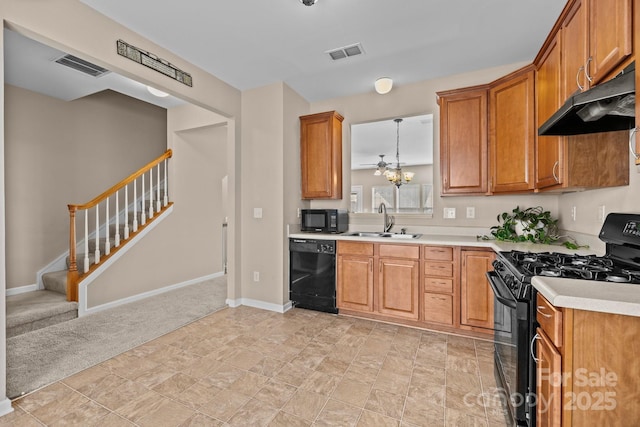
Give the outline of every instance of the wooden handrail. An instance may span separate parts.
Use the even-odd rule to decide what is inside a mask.
[[[172,157],[172,150],[168,149],[164,154],[149,163],[140,169],[101,194],[87,203],[80,205],[69,204],[68,207],[70,212],[74,208],[77,210],[82,210],[92,208],[107,198],[111,196],[116,192],[142,175],[162,161]]]
[[[85,210],[98,206],[101,202],[116,194],[120,190],[136,180],[154,167],[167,159],[172,157],[172,150],[168,149],[164,154],[150,162],[132,174],[98,196],[85,204],[69,204],[68,207],[70,218],[69,265],[67,277],[67,301],[78,301],[78,284],[91,271],[86,271],[80,276],[77,266],[76,241],[76,214],[78,211]],[[165,186],[165,206],[161,209],[158,203],[158,213],[167,209],[167,205],[171,205],[166,198],[167,194]],[[98,229],[97,212],[96,210],[96,230]],[[109,225],[109,218],[106,214],[107,228]],[[160,185],[158,168],[158,180],[157,185]],[[85,270],[87,269],[88,264],[85,260]],[[85,223],[85,240],[87,231]],[[121,242],[123,243],[130,238],[126,238]],[[89,269],[91,270],[95,269],[95,265]],[[166,176],[166,164],[165,166],[165,178]],[[150,187],[148,191],[154,191]],[[99,256],[96,250],[96,258]],[[140,196],[144,198],[144,193]],[[110,256],[107,252],[106,257]],[[108,210],[108,201],[107,203],[107,212]],[[115,250],[120,249],[117,246]]]

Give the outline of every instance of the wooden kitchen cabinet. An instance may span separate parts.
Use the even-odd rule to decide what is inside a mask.
[[[588,0],[588,10],[589,20],[588,24],[589,36],[589,55],[586,61],[585,69],[590,77],[591,85],[598,84],[604,79],[626,58],[632,53],[632,0]]]
[[[460,308],[456,298],[458,287],[458,268],[459,252],[458,248],[446,246],[423,246],[422,254],[423,264],[423,304],[421,320],[431,323],[435,323],[457,327],[457,314]]]
[[[571,136],[538,136],[535,146],[535,189],[543,191],[567,191],[628,185],[629,181],[628,154],[628,131],[618,131]],[[571,51],[571,46],[562,45],[561,40],[572,40],[571,38],[563,39],[559,30],[554,37],[550,38],[536,60],[537,69],[536,76],[536,90],[538,127],[560,108],[564,101],[563,86],[570,85],[570,79],[564,82],[562,69],[563,53],[567,50]]]
[[[537,128],[554,114],[562,104],[561,93],[562,82],[561,77],[561,39],[558,32],[550,41],[539,57],[540,59],[537,64],[536,81],[536,90]],[[535,148],[535,189],[557,186],[562,184],[561,162],[563,158],[564,137],[556,136],[537,136]]]
[[[540,324],[536,338],[537,376],[537,393],[538,399],[537,426],[590,427],[628,425],[630,420],[637,420],[640,416],[640,391],[637,386],[637,379],[640,374],[640,361],[637,356],[640,351],[640,317],[555,307],[538,293],[537,302],[537,319]]]
[[[534,174],[535,162],[534,155],[537,130],[535,126],[535,93],[534,86],[535,78],[534,67],[531,65],[517,71],[491,84],[489,91],[489,153],[491,177],[490,182],[490,192],[495,193],[509,193],[530,191],[534,189]]]
[[[442,195],[483,195],[488,193],[488,176],[487,113],[488,85],[437,93],[440,107],[440,151]]]
[[[357,242],[338,241],[337,258],[337,283],[336,296],[338,309],[347,309],[365,312],[373,312],[374,306],[374,244]]]
[[[419,318],[419,246],[389,245],[380,244],[379,248],[380,254],[379,265],[377,310],[380,314],[415,320]]]
[[[494,327],[494,295],[485,273],[493,269],[492,265],[495,255],[493,251],[472,249],[462,249],[461,254],[460,309],[460,321],[461,327],[469,327],[477,331],[491,333]]]
[[[300,116],[301,150],[301,173],[302,199],[342,199],[342,125],[343,117],[335,111]]]
[[[342,311],[374,314],[394,318],[418,320],[419,314],[419,245],[400,245],[365,242],[338,241],[337,260],[337,307]]]

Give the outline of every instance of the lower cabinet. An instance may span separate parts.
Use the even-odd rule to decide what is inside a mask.
[[[429,323],[436,323],[448,326],[455,327],[458,309],[459,305],[456,298],[458,285],[458,272],[459,248],[444,246],[423,246],[423,264],[424,268],[423,279],[423,293],[422,320]]]
[[[345,309],[356,310],[366,312],[372,312],[374,308],[374,298],[373,294],[374,288],[374,243],[363,243],[339,241],[337,253],[337,286],[336,293],[338,309]]]
[[[409,319],[418,320],[419,314],[419,263],[417,260],[405,259],[379,258],[378,303],[378,311],[382,314],[390,315]]]
[[[337,260],[337,305],[339,309],[364,313],[375,313],[400,319],[419,320],[419,246],[411,245],[399,245],[345,241],[338,241]]]
[[[640,417],[640,391],[637,384],[640,373],[640,360],[637,356],[640,352],[640,317],[555,307],[539,294],[536,306],[539,326],[535,339],[537,372],[537,412],[537,426],[564,427],[592,427],[637,425]]]
[[[337,275],[336,296],[337,306],[341,313],[399,322],[418,327],[439,328],[450,331],[454,329],[485,333],[493,333],[493,293],[486,278],[486,272],[492,269],[493,251],[480,248],[466,248],[458,246],[442,246],[384,243],[347,240],[337,240]]]
[[[482,328],[490,332],[494,327],[494,295],[486,277],[486,273],[492,269],[492,263],[495,258],[494,251],[463,249],[461,253],[460,307],[460,324],[466,326],[474,328]]]

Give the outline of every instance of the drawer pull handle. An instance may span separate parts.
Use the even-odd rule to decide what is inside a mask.
[[[541,315],[546,318],[551,318],[552,316],[551,314],[547,314],[542,311],[542,309],[546,308],[544,306],[537,306],[537,313]]]
[[[538,364],[542,359],[540,358],[536,358],[534,352],[533,348],[535,344],[536,340],[540,340],[541,338],[539,334],[537,332],[536,334],[532,339],[530,346],[530,353],[535,363]]]

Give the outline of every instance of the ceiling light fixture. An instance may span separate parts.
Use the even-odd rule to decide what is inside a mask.
[[[310,6],[314,5],[317,1],[318,0],[300,0],[300,2],[306,6]]]
[[[395,169],[388,169],[385,173],[386,179],[398,187],[405,183],[409,183],[413,178],[415,174],[412,172],[403,172],[400,166],[399,155],[399,126],[403,119],[399,118],[393,120],[397,123],[397,138],[396,165]]]
[[[155,96],[160,97],[166,97],[170,95],[167,93],[152,87],[147,85],[147,90],[152,94]]]
[[[376,80],[374,84],[375,89],[377,93],[381,94],[385,94],[391,91],[393,85],[393,81],[391,78],[387,77],[381,77]]]

